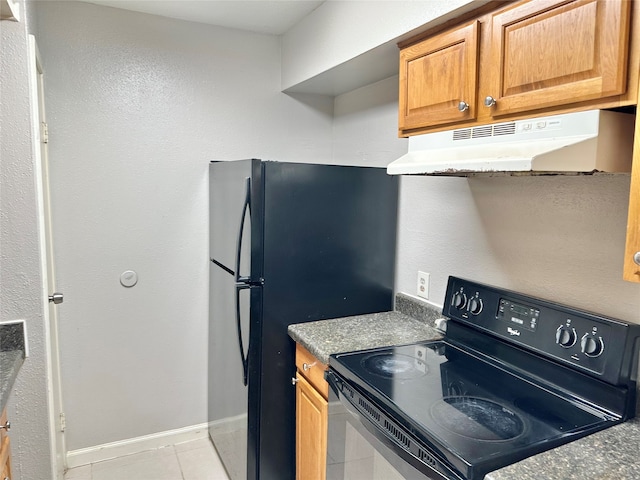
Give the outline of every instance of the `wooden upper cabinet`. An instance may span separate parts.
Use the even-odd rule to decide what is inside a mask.
[[[637,104],[637,88],[640,66],[640,3],[627,0],[525,0],[506,4],[491,2],[477,11],[469,13],[459,26],[441,26],[442,31],[431,33],[427,32],[401,45],[399,72],[399,135],[406,136],[459,127],[465,127],[580,110],[629,106]],[[468,103],[468,109],[459,111],[459,102]]]
[[[480,102],[487,96],[493,97],[496,103],[491,109],[492,115],[497,116],[603,98],[625,93],[627,86],[627,60],[629,44],[630,12],[631,2],[615,0],[547,0],[520,3],[492,15],[490,34],[490,67],[481,72],[489,75],[489,87]]]
[[[430,38],[400,51],[400,67],[399,127],[400,131],[475,119],[477,107],[476,103],[479,25],[478,20],[474,21]]]

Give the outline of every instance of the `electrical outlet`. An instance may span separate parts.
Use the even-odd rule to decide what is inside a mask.
[[[429,282],[430,274],[418,270],[417,287],[417,296],[427,299],[429,298]]]

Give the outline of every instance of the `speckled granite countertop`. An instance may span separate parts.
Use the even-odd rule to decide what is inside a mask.
[[[529,458],[486,475],[484,480],[582,480],[587,478],[597,480],[640,480],[640,417]],[[436,339],[441,336],[433,327],[435,319],[441,317],[441,312],[434,307],[400,293],[396,297],[396,311],[379,313],[291,325],[288,334],[324,363],[328,363],[329,354]]]
[[[394,345],[398,345],[430,340],[442,337],[433,326],[433,321],[441,316],[440,311],[427,305],[426,307],[416,306],[412,312],[418,318],[399,311],[383,312],[297,324],[288,326],[289,336],[302,345],[321,362],[328,364],[330,354]],[[397,297],[396,304],[406,312],[411,308],[408,297],[404,296],[401,300]]]
[[[25,357],[25,343],[23,326],[19,323],[15,324],[0,324],[0,412],[4,410],[16,377]]]
[[[640,480],[640,419],[636,418],[627,422],[590,435],[581,439],[534,456],[486,475],[484,480],[582,480],[586,479],[603,480]]]

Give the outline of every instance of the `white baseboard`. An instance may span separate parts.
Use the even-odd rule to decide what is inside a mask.
[[[93,463],[142,452],[167,446],[190,441],[207,438],[208,434],[208,424],[204,423],[196,425],[123,440],[67,452],[67,467],[72,468]]]
[[[236,416],[213,421],[208,424],[208,427],[212,435],[219,434],[223,434],[232,432],[244,429],[246,432],[247,428],[247,413]]]

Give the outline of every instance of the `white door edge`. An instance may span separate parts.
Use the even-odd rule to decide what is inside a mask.
[[[57,336],[57,332],[52,332],[49,298],[49,285],[47,235],[46,221],[45,217],[48,213],[45,204],[45,192],[43,187],[44,177],[42,166],[43,159],[41,152],[41,103],[40,79],[43,72],[35,37],[29,34],[29,85],[31,108],[34,168],[36,180],[36,191],[38,214],[38,228],[42,285],[43,316],[45,335],[45,350],[47,370],[47,400],[49,423],[50,454],[51,458],[51,478],[55,480],[62,480],[64,471],[66,467],[66,449],[64,435],[60,431],[61,397],[60,375],[55,373],[60,371],[58,345],[52,345],[52,334]]]

